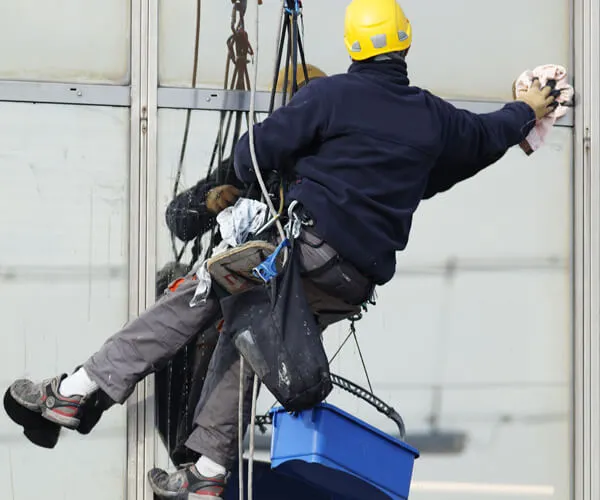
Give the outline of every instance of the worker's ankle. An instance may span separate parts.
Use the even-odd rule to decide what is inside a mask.
[[[221,475],[225,475],[227,471],[225,467],[215,462],[209,458],[203,455],[195,464],[196,468],[200,475],[207,477],[213,477]]]

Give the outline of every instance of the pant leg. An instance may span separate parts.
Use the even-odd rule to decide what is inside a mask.
[[[230,469],[238,458],[238,422],[239,400],[240,359],[233,343],[223,336],[219,340],[209,366],[203,391],[196,411],[195,428],[186,442],[187,447]],[[319,246],[311,242],[310,248],[303,248],[306,243],[300,238],[299,243],[302,257],[301,264],[303,268],[313,271],[323,267],[327,269],[326,274],[313,273],[314,280],[308,277],[304,281],[305,292],[310,306],[317,316],[319,325],[323,329],[336,322],[350,317],[360,312],[360,305],[351,304],[335,296],[327,294],[324,290],[339,290],[343,296],[357,298],[351,302],[359,303],[370,295],[373,287],[369,281],[361,276],[349,281],[348,277],[356,274],[348,263],[341,262],[326,266],[337,253],[321,240]],[[245,362],[243,406],[243,432],[245,433],[251,417],[251,408],[253,372]]]
[[[106,341],[99,351],[84,363],[84,367],[92,380],[117,403],[123,403],[130,395],[138,382],[150,373],[158,370],[183,346],[195,338],[198,333],[206,330],[212,321],[215,321],[220,313],[219,303],[212,295],[203,303],[192,308],[189,304],[198,283],[191,275],[184,279],[178,280],[168,289],[160,300]]]
[[[213,356],[219,336],[216,325],[212,325],[207,332],[203,332],[195,346],[195,357],[192,375],[189,381],[189,393],[185,401],[185,409],[180,414],[180,420],[177,431],[176,444],[170,455],[175,465],[179,465],[186,463],[196,462],[199,457],[196,452],[185,446],[187,440],[194,428],[194,421],[196,417],[198,405],[206,378],[209,366]]]
[[[226,336],[220,336],[208,369],[201,396],[196,409],[195,428],[186,441],[186,447],[200,454],[205,456],[229,469],[233,466],[238,456],[238,422],[239,406],[240,356],[233,343]],[[248,363],[244,363],[243,432],[245,432],[250,420],[252,393],[252,386],[254,375]]]

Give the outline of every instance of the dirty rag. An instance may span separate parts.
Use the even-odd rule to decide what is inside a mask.
[[[550,131],[557,120],[562,117],[567,113],[567,105],[572,102],[574,95],[574,89],[567,81],[567,72],[565,68],[559,65],[548,64],[536,67],[534,70],[528,70],[522,73],[515,82],[513,88],[513,97],[516,98],[522,91],[526,91],[531,87],[534,78],[538,78],[543,89],[549,80],[556,80],[556,84],[555,89],[562,91],[556,99],[558,105],[555,110],[542,119],[537,121],[536,125],[520,145],[521,148],[529,155],[538,149],[544,144],[546,136]]]
[[[191,308],[205,301],[212,284],[212,280],[207,265],[209,259],[230,249],[246,242],[249,235],[254,234],[264,225],[268,207],[262,202],[246,198],[239,198],[234,205],[225,209],[218,214],[216,219],[219,226],[222,242],[214,248],[210,256],[205,259],[196,272],[198,283],[195,294],[190,302]]]

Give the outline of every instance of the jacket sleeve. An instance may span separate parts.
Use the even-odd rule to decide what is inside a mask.
[[[218,185],[217,179],[223,179],[222,184],[230,184],[239,188],[243,187],[242,183],[238,180],[233,169],[229,167],[229,159],[224,159],[220,165],[206,178],[200,181],[193,187],[177,195],[170,203],[165,213],[166,223],[169,229],[180,241],[190,241],[203,234],[214,226],[217,217],[206,209],[206,195],[210,190]]]
[[[293,167],[297,158],[302,155],[321,134],[326,124],[326,113],[322,108],[322,100],[320,96],[319,81],[315,81],[302,88],[292,98],[287,105],[277,109],[262,122],[254,125],[254,142],[257,161],[261,171],[274,171],[285,172]],[[253,183],[256,179],[251,157],[248,132],[240,138],[235,150],[235,171],[239,179],[248,184]]]
[[[443,147],[442,152],[431,173],[423,199],[428,199],[439,193],[447,190],[456,184],[473,176],[487,167],[495,163],[504,156],[507,150],[523,141],[536,123],[535,113],[531,107],[522,102],[510,102],[501,109],[492,113],[477,114],[456,108],[451,104],[439,98],[434,98],[440,112],[439,116],[442,123],[442,135]]]

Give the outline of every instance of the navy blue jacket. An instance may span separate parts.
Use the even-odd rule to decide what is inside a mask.
[[[256,156],[262,172],[277,170],[285,174],[293,173],[297,180],[289,189],[286,201],[299,200],[315,221],[317,232],[345,258],[380,285],[390,280],[395,273],[396,252],[404,249],[408,241],[413,215],[421,200],[431,197],[470,177],[502,157],[509,148],[521,142],[535,124],[535,112],[524,102],[512,102],[493,113],[477,114],[462,110],[422,89],[410,86],[404,62],[363,62],[351,64],[348,73],[314,80],[298,92],[285,107],[279,108],[254,129]],[[234,161],[236,175],[247,184],[255,181],[247,133],[240,140],[235,150]]]

